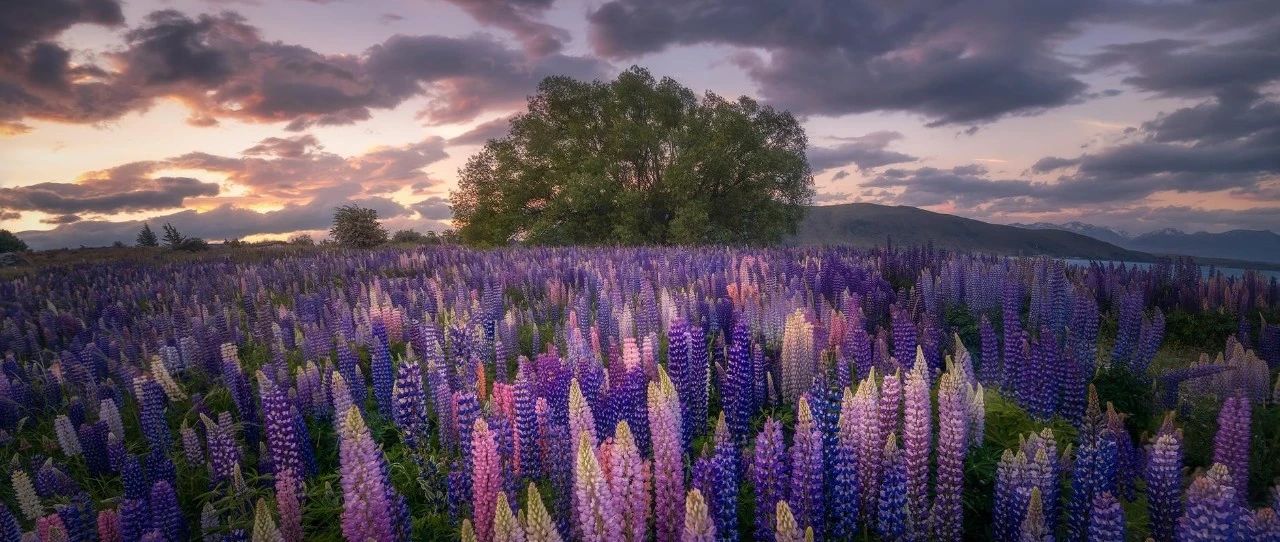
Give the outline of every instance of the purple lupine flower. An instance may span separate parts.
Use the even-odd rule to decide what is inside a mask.
[[[998,338],[990,321],[985,314],[981,318],[979,327],[980,339],[980,380],[988,385],[998,384],[1002,379],[1002,370],[1000,364],[998,349]]]
[[[125,498],[120,504],[120,527],[121,537],[124,542],[137,542],[151,527],[151,518],[148,511],[146,498]]]
[[[220,412],[216,423],[201,413],[201,419],[206,429],[207,447],[209,451],[209,458],[211,478],[215,483],[229,479],[234,467],[240,460],[240,453],[239,446],[236,442],[230,412]]]
[[[1192,483],[1186,494],[1186,512],[1179,521],[1178,538],[1179,542],[1198,542],[1242,540],[1241,536],[1245,511],[1242,507],[1228,467],[1220,463],[1215,463],[1207,472]]]
[[[1150,517],[1150,532],[1156,542],[1173,542],[1177,522],[1183,513],[1182,492],[1183,440],[1181,430],[1173,429],[1171,417],[1167,417],[1155,440],[1148,448],[1145,476],[1147,487],[1148,505]]]
[[[370,349],[370,365],[374,394],[379,411],[383,413],[390,413],[394,412],[393,392],[395,380],[395,371],[393,367],[391,354],[385,338],[376,336]]]
[[[1247,493],[1249,465],[1249,445],[1251,437],[1251,402],[1246,398],[1238,395],[1225,399],[1219,412],[1217,430],[1214,439],[1214,448],[1213,461],[1226,467],[1231,477],[1231,485],[1242,500]]]
[[[917,330],[909,310],[895,303],[890,309],[891,326],[893,331],[893,356],[899,367],[911,369],[916,361],[917,343]]]
[[[514,385],[513,396],[516,438],[519,452],[515,458],[518,469],[523,479],[532,480],[544,476],[539,459],[538,433],[535,396],[529,373],[532,369],[527,359],[522,357]]]
[[[7,542],[20,542],[22,538],[22,531],[17,518],[10,510],[6,504],[0,502],[0,540]]]
[[[857,531],[857,523],[860,501],[862,497],[858,470],[860,442],[859,428],[863,426],[865,413],[849,388],[844,388],[841,404],[837,442],[832,455],[829,489],[830,496],[828,512],[831,517],[831,537],[838,539],[848,539],[853,537]]]
[[[725,411],[729,429],[736,443],[746,439],[750,416],[754,413],[754,394],[752,388],[750,331],[745,321],[739,319],[734,325],[726,366],[726,386],[721,388],[724,396]]]
[[[121,542],[120,521],[118,513],[113,509],[108,508],[100,511],[97,516],[96,524],[98,538],[100,542]],[[3,539],[7,542],[11,541],[15,541],[18,539],[5,536]],[[16,528],[16,521],[13,526]]]
[[[1017,280],[1006,280],[1003,291],[1002,308],[1003,356],[1001,367],[1003,371],[1001,386],[1006,389],[1013,389],[1013,381],[1023,364],[1023,352],[1022,348],[1023,334],[1020,317],[1022,301],[1022,294]]]
[[[391,508],[382,452],[372,438],[358,410],[352,406],[345,414],[339,431],[340,441],[341,477],[343,493],[342,531],[346,540],[394,540],[390,512]]]
[[[426,397],[420,365],[416,359],[409,358],[403,361],[398,368],[393,390],[393,420],[404,436],[404,442],[412,448],[427,438],[428,421],[426,407]]]
[[[172,437],[165,417],[166,397],[160,385],[151,380],[145,380],[141,385],[141,424],[143,432],[151,448],[168,451],[172,443]]]
[[[781,424],[770,417],[765,422],[761,431],[756,437],[751,472],[756,504],[755,529],[755,538],[764,542],[772,542],[775,523],[774,513],[778,502],[783,501],[789,484]]]
[[[711,492],[712,514],[716,530],[716,539],[725,542],[738,540],[738,520],[737,505],[738,501],[740,453],[735,443],[734,437],[730,435],[723,411],[716,424],[714,454],[711,460],[712,475]]]
[[[1053,530],[1047,523],[1043,511],[1043,498],[1039,487],[1033,487],[1030,491],[1025,508],[1025,512],[1019,531],[1019,542],[1053,542]]]
[[[907,483],[907,496],[913,513],[908,519],[908,531],[913,532],[927,532],[927,527],[929,465],[932,443],[932,427],[931,400],[927,374],[928,369],[921,352],[917,348],[915,366],[907,377],[904,390],[903,451]]]
[[[937,477],[935,485],[934,498],[930,521],[933,537],[938,540],[956,540],[961,537],[963,525],[963,507],[962,498],[964,477],[963,472],[966,453],[969,447],[968,426],[968,406],[961,388],[965,384],[958,382],[954,374],[948,371],[941,376],[938,389],[938,414],[939,422],[937,456]]]
[[[288,471],[294,479],[301,479],[305,473],[300,452],[299,437],[295,432],[297,428],[290,410],[289,398],[260,370],[257,375],[265,425],[267,445],[271,457],[273,469],[277,475]]]
[[[1118,500],[1109,492],[1098,493],[1094,499],[1090,516],[1090,523],[1088,527],[1088,539],[1092,542],[1125,542],[1125,517]]]
[[[791,463],[791,483],[788,501],[791,505],[799,524],[814,527],[816,533],[821,533],[825,517],[823,505],[824,490],[823,481],[823,442],[822,435],[814,420],[807,397],[802,396],[799,402],[794,440],[790,451]]]
[[[882,456],[884,477],[880,485],[876,518],[876,532],[882,541],[901,541],[906,539],[907,533],[906,520],[911,514],[906,493],[906,481],[905,464],[902,454],[898,448],[896,435],[891,433],[888,438]]]
[[[158,530],[170,541],[185,540],[185,521],[177,500],[177,496],[172,486],[166,481],[161,480],[155,482],[150,491],[150,503],[151,524],[153,528]]]
[[[341,376],[349,393],[351,404],[363,409],[364,402],[367,395],[367,386],[365,378],[360,369],[358,357],[351,349],[345,338],[340,336],[336,342],[337,364],[337,371]],[[344,415],[345,409],[335,412],[335,416],[340,420]],[[335,398],[335,406],[338,404]]]

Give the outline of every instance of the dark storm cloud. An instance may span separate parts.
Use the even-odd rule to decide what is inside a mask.
[[[419,214],[421,218],[431,220],[449,220],[453,215],[448,198],[438,197],[431,197],[409,206]]]
[[[1074,77],[1076,70],[1052,51],[1055,41],[1075,33],[1077,23],[1099,16],[1100,2],[1052,2],[1003,4],[998,8],[978,2],[914,2],[910,3],[765,1],[745,3],[728,0],[613,0],[590,14],[592,43],[597,51],[612,58],[629,58],[679,44],[718,43],[768,51],[764,57],[749,52],[736,58],[758,84],[765,99],[800,114],[839,114],[880,110],[913,111],[927,116],[933,124],[986,122],[1005,115],[1033,112],[1071,102],[1084,93],[1085,85]]]
[[[122,24],[124,20],[119,1],[114,0],[9,0],[0,5],[0,56],[7,57],[14,54],[20,49],[32,43],[55,36],[74,24],[83,23],[111,26]]]
[[[558,52],[569,38],[568,31],[538,21],[537,18],[553,4],[554,0],[446,0],[461,8],[479,22],[507,30],[514,34],[528,52],[535,55],[546,55]]]
[[[1206,44],[1192,41],[1166,39],[1106,46],[1102,52],[1092,56],[1089,61],[1090,69],[1126,68],[1133,73],[1123,80],[1137,88],[1167,96],[1186,97],[1200,97],[1230,90],[1251,89],[1280,78],[1280,25],[1268,25],[1246,38],[1219,44]]]
[[[902,134],[894,131],[880,131],[857,137],[842,138],[845,142],[832,147],[824,147],[810,146],[806,153],[811,168],[815,173],[852,164],[856,165],[861,171],[891,164],[916,161],[917,157],[885,149],[892,142],[902,138]]]
[[[1274,1],[1236,0],[1208,3],[1156,3],[1120,0],[1013,2],[923,0],[916,2],[823,2],[702,0],[610,0],[589,14],[591,42],[597,52],[610,58],[632,58],[678,45],[721,44],[743,48],[735,56],[769,101],[797,113],[833,115],[881,110],[909,111],[924,115],[932,125],[984,123],[1007,115],[1030,114],[1062,105],[1116,93],[1116,89],[1090,92],[1080,78],[1083,71],[1126,63],[1149,69],[1131,82],[1140,87],[1187,79],[1179,71],[1194,72],[1198,78],[1256,80],[1275,69],[1280,32],[1258,32],[1258,37],[1189,56],[1178,51],[1186,42],[1159,42],[1116,47],[1078,67],[1060,56],[1059,46],[1089,23],[1116,22],[1154,29],[1210,32],[1256,28],[1280,17]]]
[[[21,213],[14,211],[0,210],[0,220],[16,220],[22,217]]]
[[[264,40],[250,22],[232,12],[192,17],[171,9],[150,13],[140,25],[125,33],[125,48],[108,54],[113,71],[92,64],[72,65],[70,52],[55,44],[43,43],[22,48],[0,67],[0,128],[10,133],[26,131],[23,119],[37,118],[67,122],[101,122],[150,106],[158,98],[175,98],[188,106],[190,124],[212,126],[224,117],[256,122],[283,122],[293,131],[316,125],[342,125],[369,119],[372,110],[392,108],[415,96],[427,96],[427,108],[420,114],[429,122],[464,122],[487,110],[518,106],[544,76],[560,74],[589,79],[601,77],[609,67],[599,60],[555,54],[530,57],[489,37],[394,36],[359,55],[325,55],[304,47]]]
[[[211,239],[238,238],[256,234],[283,234],[298,231],[328,229],[334,208],[347,203],[353,203],[377,210],[380,218],[396,218],[408,212],[403,206],[384,198],[355,199],[335,196],[318,198],[308,203],[289,205],[275,211],[259,212],[230,205],[225,205],[206,211],[189,210],[148,218],[145,222],[153,224],[171,223],[185,235]],[[96,220],[86,220],[41,231],[29,231],[16,233],[35,250],[76,246],[105,246],[117,241],[133,240],[144,221],[115,222]]]
[[[17,210],[36,211],[52,214],[94,213],[106,214],[180,207],[186,198],[218,195],[219,185],[185,177],[147,177],[160,166],[158,162],[135,162],[88,175],[74,183],[46,182],[11,188],[0,188],[0,207]]]
[[[75,214],[65,214],[63,215],[57,215],[42,219],[41,220],[42,223],[51,224],[68,224],[77,222],[81,220],[81,217]]]

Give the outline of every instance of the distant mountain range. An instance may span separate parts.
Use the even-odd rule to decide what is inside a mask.
[[[913,245],[931,242],[938,248],[1022,256],[1044,255],[1071,258],[1129,261],[1151,261],[1151,255],[1126,249],[1090,236],[1057,228],[1033,229],[987,223],[981,221],[904,206],[888,206],[866,203],[847,204],[810,207],[796,234],[789,240],[789,244],[812,245],[843,244],[862,247],[883,246],[890,238],[894,244]]]
[[[1267,230],[1233,230],[1220,233],[1210,233],[1204,232],[1188,233],[1175,229],[1165,229],[1138,235],[1134,235],[1104,227],[1078,222],[1070,222],[1063,224],[1044,223],[1026,224],[1011,224],[1016,227],[1045,231],[1067,231],[1082,234],[1126,249],[1161,255],[1184,255],[1205,258],[1214,258],[1273,263],[1280,263],[1280,235]]]

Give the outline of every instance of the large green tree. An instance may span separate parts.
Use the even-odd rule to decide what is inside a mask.
[[[806,135],[795,117],[744,97],[731,101],[709,93],[702,97],[668,77],[658,81],[644,69],[632,67],[612,82],[586,82],[558,76],[543,80],[528,105],[528,111],[512,119],[508,136],[490,141],[460,171],[459,189],[451,194],[454,219],[463,242],[482,245],[498,245],[516,241],[544,244],[620,244],[769,243],[793,232],[812,196],[812,176],[805,157]]]

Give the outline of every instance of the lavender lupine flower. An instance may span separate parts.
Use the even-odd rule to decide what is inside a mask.
[[[205,462],[204,452],[198,435],[195,430],[184,421],[180,429],[180,433],[184,457],[189,465],[203,465]]]
[[[1118,500],[1110,492],[1104,492],[1097,495],[1094,499],[1090,516],[1090,523],[1088,529],[1088,539],[1092,542],[1125,542],[1125,520],[1123,511]]]
[[[1176,522],[1183,512],[1182,493],[1183,439],[1181,430],[1173,429],[1171,416],[1167,416],[1161,429],[1155,440],[1148,448],[1145,476],[1147,486],[1148,506],[1150,517],[1150,533],[1156,542],[1173,542],[1176,529]]]
[[[932,427],[931,400],[927,374],[928,368],[920,349],[917,348],[915,365],[906,379],[904,393],[903,438],[903,448],[907,482],[907,492],[910,508],[914,513],[908,526],[909,532],[927,532],[929,464],[932,445]]]
[[[700,436],[707,426],[710,377],[710,364],[705,333],[701,325],[691,325],[689,331],[688,379],[684,383],[685,389],[677,388],[679,397],[687,406],[687,411],[681,412],[682,432],[686,451],[690,449],[694,437]]]
[[[562,542],[561,536],[543,504],[541,496],[535,484],[531,482],[528,486],[527,493],[524,529],[527,542]]]
[[[1193,481],[1186,495],[1186,511],[1178,523],[1178,542],[1236,541],[1241,540],[1243,521],[1245,512],[1241,505],[1228,467],[1220,463],[1215,463],[1205,474]]]
[[[623,420],[618,422],[615,433],[608,475],[610,488],[621,513],[623,525],[623,535],[628,542],[641,542],[645,540],[650,507],[650,463],[641,456],[627,422]]]
[[[962,498],[964,477],[963,472],[965,458],[969,442],[967,432],[969,407],[960,388],[963,384],[958,382],[954,374],[949,371],[940,377],[938,391],[938,415],[939,421],[937,459],[937,474],[932,512],[930,521],[934,540],[957,540],[961,537],[963,524],[963,507]]]
[[[885,377],[881,384],[877,405],[880,430],[883,435],[894,434],[900,434],[902,428],[901,423],[903,407],[903,378],[900,370],[896,370],[893,374]],[[876,451],[878,455],[883,453],[883,448]]]
[[[895,434],[889,434],[882,456],[884,477],[879,489],[876,531],[881,540],[892,541],[901,541],[907,538],[907,522],[912,514],[906,492],[906,479],[904,458],[897,445],[897,438]]]
[[[766,542],[772,541],[775,524],[774,513],[778,502],[784,502],[789,479],[785,456],[785,449],[781,424],[771,417],[765,421],[761,431],[755,439],[751,476],[754,489],[756,507],[755,524],[755,539]]]
[[[831,517],[831,537],[838,539],[849,539],[856,535],[860,501],[862,497],[858,470],[860,442],[859,428],[864,425],[865,411],[858,402],[849,388],[845,388],[842,398],[838,428],[838,438],[833,454],[829,485],[831,497],[828,512]]]
[[[717,538],[717,530],[715,525],[708,515],[708,508],[701,492],[697,489],[691,489],[688,493],[685,508],[685,522],[683,527],[682,542],[712,542],[723,538]]]
[[[575,530],[585,542],[610,542],[622,539],[622,519],[589,439],[588,435],[584,434],[580,437],[575,465],[575,495],[577,526]]]
[[[860,414],[855,419],[862,421],[855,434],[860,437],[858,457],[858,470],[861,493],[861,508],[863,520],[868,524],[873,524],[875,511],[878,507],[881,468],[882,464],[884,435],[879,416],[879,392],[876,380],[876,371],[874,367],[869,370],[867,378],[860,382],[855,397]]]
[[[336,374],[341,376],[351,404],[362,409],[367,395],[367,386],[365,378],[360,369],[358,357],[350,348],[345,338],[340,337],[336,342],[337,364]],[[340,420],[344,416],[345,408],[338,410],[339,406],[346,407],[346,401],[339,402],[339,398],[334,395],[335,415]]]
[[[917,330],[916,325],[912,318],[911,311],[895,303],[890,309],[890,316],[893,335],[893,356],[899,367],[910,369],[914,366],[916,359],[915,354],[918,349],[917,340]]]
[[[123,425],[118,408],[112,399],[108,398],[100,400],[99,413],[99,418],[107,423],[111,433],[123,438],[125,434]]]
[[[230,476],[234,466],[240,462],[240,454],[239,447],[235,439],[230,413],[224,412],[218,414],[218,421],[215,422],[201,413],[201,419],[205,426],[211,477],[213,482],[226,481]]]
[[[472,488],[473,516],[477,539],[482,542],[490,542],[493,534],[493,519],[497,496],[501,489],[501,461],[494,436],[484,418],[479,418],[475,421],[472,433]]]
[[[7,542],[20,542],[22,538],[22,531],[17,518],[10,510],[6,504],[0,502],[0,540]],[[104,542],[113,542],[112,540],[102,536]],[[114,542],[118,542],[118,536],[117,536]],[[100,537],[102,531],[100,528]]]
[[[792,504],[797,520],[800,524],[814,527],[819,534],[825,519],[823,504],[824,491],[823,480],[823,446],[822,435],[816,424],[808,401],[805,396],[801,396],[798,408],[794,440],[790,451],[791,463],[791,484],[788,501]]]
[[[301,542],[303,538],[301,507],[298,494],[298,483],[290,474],[286,473],[277,477],[275,481],[275,487],[276,507],[280,517],[279,529],[283,542]]]
[[[380,412],[389,413],[394,411],[393,393],[395,377],[391,354],[385,338],[376,336],[370,349],[370,367],[375,399]]]
[[[257,375],[264,419],[267,444],[275,474],[288,472],[294,479],[301,479],[305,473],[300,448],[300,438],[296,432],[297,428],[290,410],[289,398],[260,370]]]
[[[352,407],[344,414],[339,433],[340,439],[341,476],[343,496],[342,531],[346,540],[394,540],[393,527],[390,516],[391,503],[388,497],[388,483],[383,465],[384,461],[381,451],[373,440],[358,409]]]
[[[393,390],[393,419],[404,436],[405,443],[411,447],[417,446],[420,441],[427,438],[428,421],[426,407],[426,396],[423,386],[423,380],[420,366],[417,360],[410,357],[402,362],[398,368]]]
[[[172,444],[172,437],[165,417],[166,397],[160,386],[151,380],[145,380],[141,385],[141,424],[143,433],[152,449],[168,451]]]
[[[60,448],[65,456],[71,457],[81,455],[82,451],[81,444],[76,431],[70,419],[67,415],[57,415],[54,420],[55,434]]]
[[[658,381],[650,383],[648,389],[648,414],[654,451],[653,465],[655,498],[654,515],[658,542],[670,542],[676,540],[679,534],[679,527],[683,523],[684,473],[683,447],[681,441],[680,404],[674,386],[664,370],[660,368]]]
[[[148,513],[146,499],[125,498],[120,505],[120,524],[121,538],[126,542],[134,542],[140,539],[151,527],[151,518]]]
[[[185,540],[185,521],[178,503],[176,494],[170,484],[163,480],[159,480],[153,485],[150,492],[149,508],[151,516],[151,526],[162,533],[168,541]]]
[[[1214,448],[1213,461],[1226,467],[1231,477],[1231,485],[1242,500],[1247,492],[1249,465],[1249,447],[1251,431],[1251,405],[1249,400],[1242,396],[1234,396],[1226,399],[1223,403],[1218,416],[1218,428],[1214,438]]]

